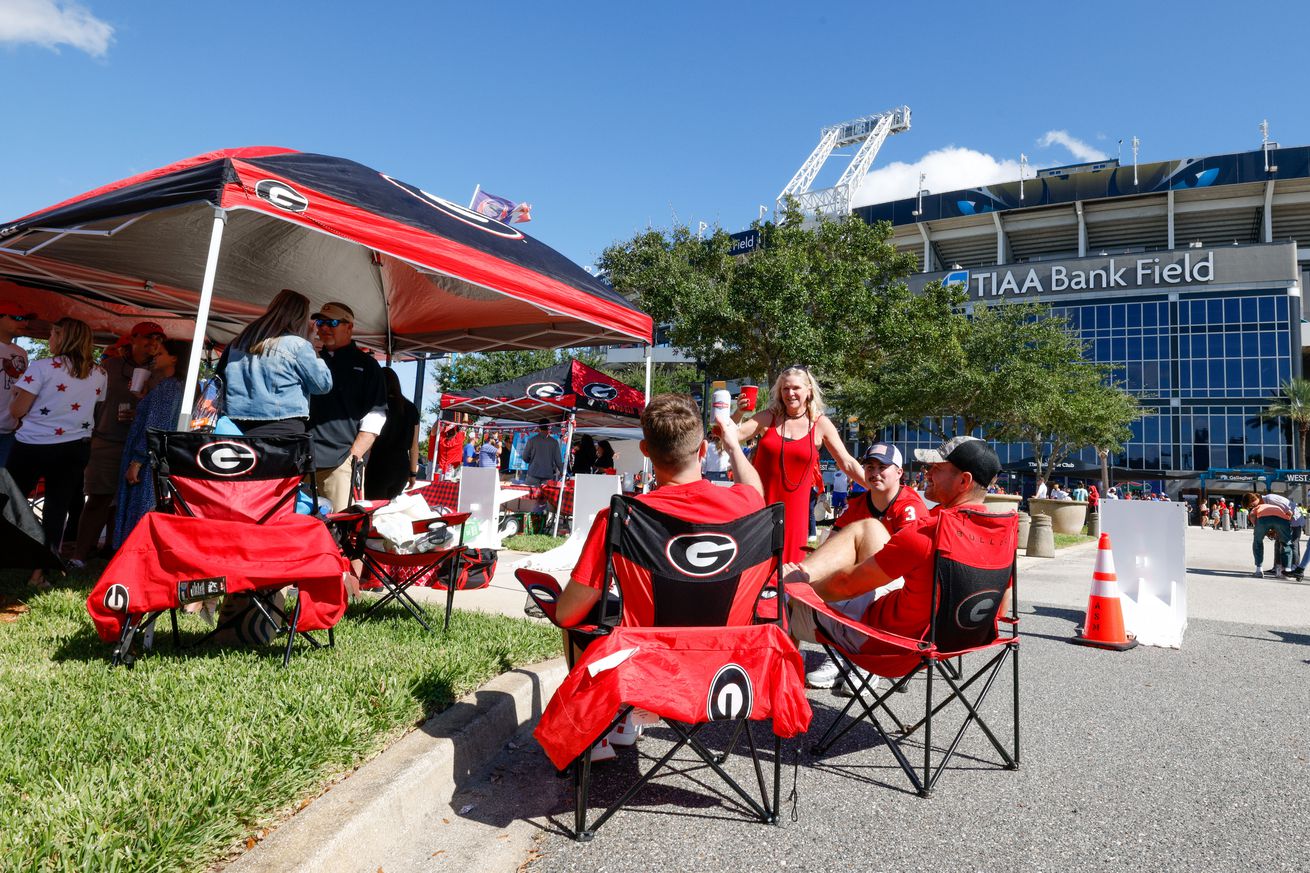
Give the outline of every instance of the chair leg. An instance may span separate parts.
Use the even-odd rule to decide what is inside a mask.
[[[932,726],[933,677],[934,671],[930,663],[926,670],[926,686],[924,718],[924,754],[923,777],[922,781],[918,788],[919,797],[929,797],[931,792],[930,780],[931,776]]]
[[[288,666],[290,660],[298,626],[298,620],[300,615],[302,602],[298,591],[295,606],[290,620],[287,624],[288,630],[288,638],[284,654],[283,663],[284,668]]]
[[[453,608],[453,603],[455,591],[455,587],[457,580],[457,576],[452,572],[447,589],[443,631],[448,632]]]
[[[170,609],[170,616],[172,636],[174,647],[174,651],[180,650],[181,646],[179,628],[176,609]]]
[[[1012,660],[1013,732],[1014,736],[1013,765],[1008,769],[1018,769],[1020,764],[1020,718],[1019,685],[1019,646],[1013,646]]]

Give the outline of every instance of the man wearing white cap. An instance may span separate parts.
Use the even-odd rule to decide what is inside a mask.
[[[353,340],[354,314],[350,307],[340,302],[329,302],[311,315],[322,347],[320,355],[327,363],[332,375],[332,391],[310,397],[310,424],[319,494],[327,499],[335,509],[343,509],[350,501],[352,462],[364,461],[386,419],[387,399],[385,379],[376,360],[358,347]]]
[[[849,535],[835,536],[800,563],[784,566],[785,583],[809,583],[820,597],[838,611],[868,626],[917,639],[927,630],[931,618],[934,542],[939,515],[968,508],[983,511],[986,490],[1000,470],[1000,460],[989,444],[975,437],[959,436],[948,441],[936,450],[915,450],[916,460],[932,465],[927,470],[926,498],[939,504],[928,516],[890,535],[883,522],[869,518],[849,525]],[[799,640],[814,642],[818,628],[847,650],[874,653],[878,643],[844,626],[828,623],[812,609],[796,599],[790,600],[791,634]],[[882,587],[899,577],[905,580],[903,588],[891,590]]]
[[[833,538],[852,535],[844,532],[853,524],[866,519],[878,519],[890,534],[894,534],[905,527],[927,517],[928,510],[924,501],[915,489],[903,483],[903,459],[898,447],[880,442],[870,445],[863,454],[862,463],[869,490],[852,499],[846,510],[833,524]],[[839,695],[849,694],[849,686],[841,681],[837,664],[830,659],[825,659],[824,663],[805,674],[807,686],[815,688],[835,688]],[[839,542],[834,548],[842,548]]]

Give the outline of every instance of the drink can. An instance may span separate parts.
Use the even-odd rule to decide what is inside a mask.
[[[725,415],[730,414],[731,406],[731,396],[729,391],[725,387],[714,390],[712,397],[712,407],[713,411],[716,416],[721,414]]]

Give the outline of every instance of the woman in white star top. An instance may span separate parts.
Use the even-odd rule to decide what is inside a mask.
[[[59,550],[71,503],[81,489],[81,481],[89,456],[90,439],[95,419],[95,407],[105,392],[107,374],[95,363],[92,329],[83,321],[65,317],[52,326],[49,342],[51,357],[33,361],[18,382],[10,413],[20,422],[6,467],[21,492],[29,494],[41,478],[45,479],[43,526],[47,545],[55,552]],[[35,571],[28,584],[40,589],[50,588],[41,570]]]

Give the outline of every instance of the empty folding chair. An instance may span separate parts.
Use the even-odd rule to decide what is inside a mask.
[[[870,640],[859,652],[845,649],[820,630],[819,641],[841,669],[843,680],[853,692],[851,699],[811,751],[815,756],[826,754],[835,742],[864,720],[868,722],[886,744],[920,796],[928,797],[970,727],[976,724],[999,755],[1004,769],[1017,769],[1019,762],[1019,686],[1016,554],[1017,515],[963,510],[940,515],[936,534],[930,626],[921,640],[874,629],[828,608],[808,584],[787,585],[787,594],[812,606],[828,620],[845,626]],[[1007,659],[1012,664],[1012,748],[1008,750],[981,715],[987,697]],[[908,690],[912,679],[921,676],[924,696],[923,716],[907,724],[892,708],[905,703],[893,693]],[[934,747],[934,722],[941,722],[952,703],[960,704],[959,724],[944,750]],[[922,769],[911,762],[910,740],[922,728]],[[873,688],[877,675],[894,680],[880,695]],[[938,679],[948,686],[945,695],[937,698],[934,684]],[[966,676],[964,670],[966,662],[984,661]],[[1008,598],[1009,616],[1001,614]],[[872,675],[861,677],[853,666]]]
[[[671,760],[682,748],[690,748],[762,822],[777,822],[782,739],[806,730],[812,713],[805,698],[802,659],[785,631],[785,615],[778,610],[782,540],[782,506],[776,504],[727,524],[696,524],[660,512],[617,494],[609,508],[605,579],[617,587],[618,601],[602,597],[595,623],[568,631],[592,639],[545,711],[535,734],[557,769],[573,768],[576,804],[573,837],[584,841],[656,775],[672,767]],[[593,822],[588,823],[592,747],[632,713],[633,707],[658,715],[677,737],[672,747]],[[744,789],[722,766],[744,736],[759,788],[757,795]],[[559,590],[551,576],[521,570],[519,579],[551,618]],[[771,719],[774,737],[771,792],[750,722]],[[736,723],[725,752],[713,752],[702,742],[702,729],[716,720]]]
[[[246,595],[247,603],[204,639],[257,615],[288,636],[283,661],[287,663],[298,636],[317,648],[323,645],[308,631],[328,630],[328,647],[334,644],[332,629],[345,611],[346,599],[342,575],[350,568],[324,524],[315,517],[294,512],[302,477],[314,470],[309,436],[251,437],[151,430],[148,437],[159,507],[141,520],[111,560],[86,603],[102,640],[116,643],[112,662],[131,665],[134,634],[151,628],[162,612],[170,611],[175,644],[179,642],[175,610],[185,604],[219,596]],[[275,601],[277,592],[294,585],[298,593],[289,611]]]

